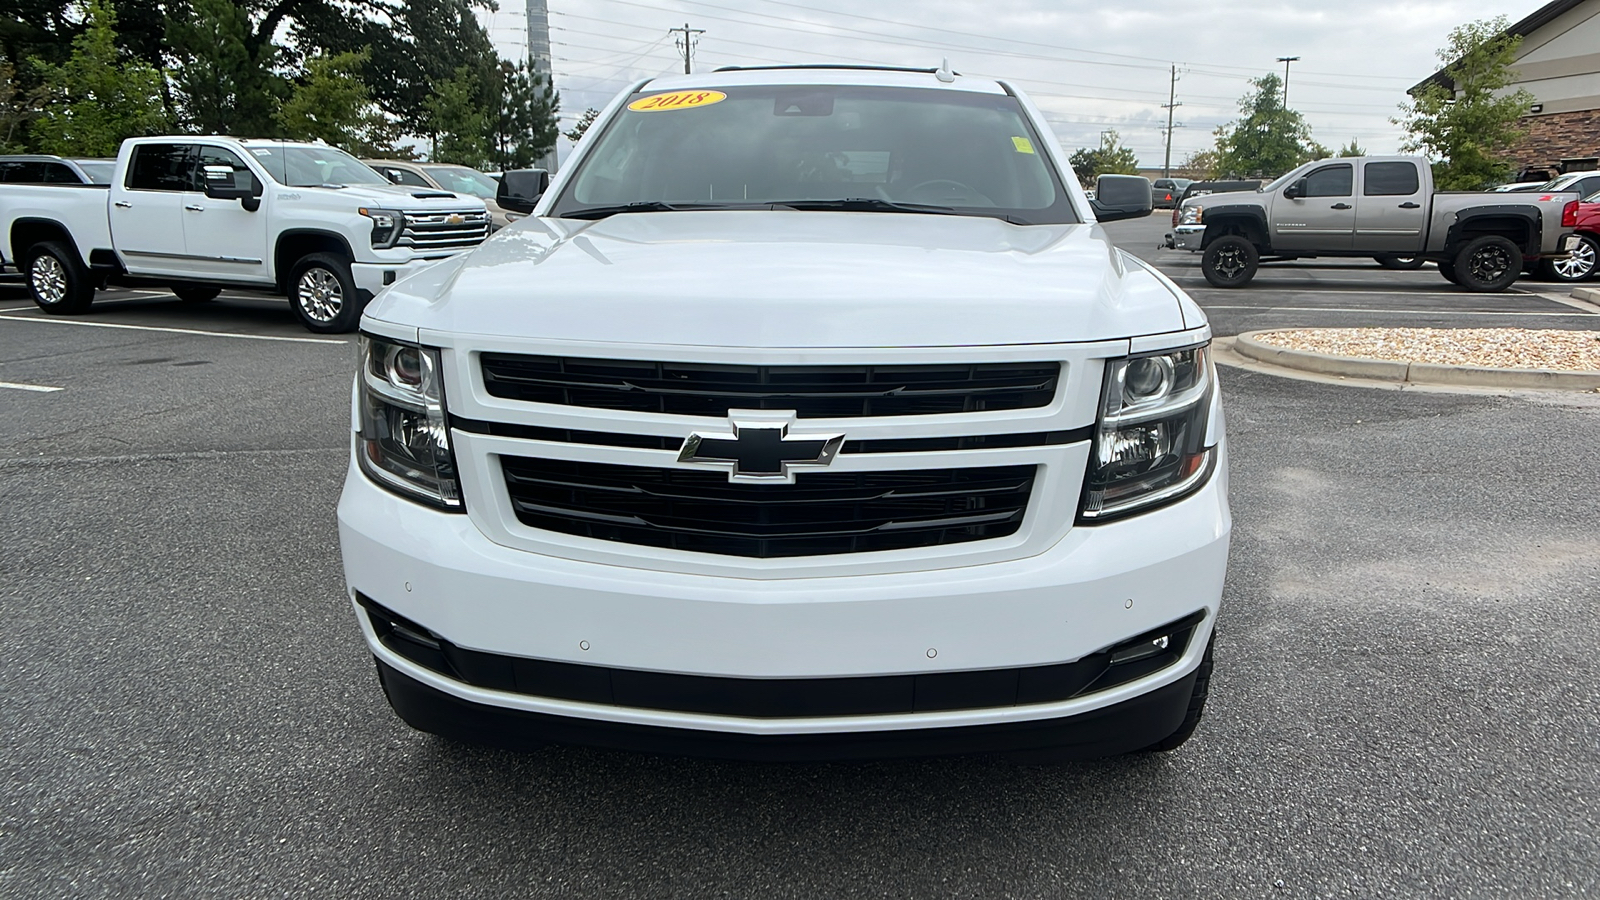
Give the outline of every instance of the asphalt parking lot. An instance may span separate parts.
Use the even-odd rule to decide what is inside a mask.
[[[13,287],[0,287],[0,589],[9,637],[0,664],[0,896],[11,897],[1305,897],[1585,897],[1600,891],[1600,506],[1593,473],[1600,395],[1399,392],[1225,369],[1235,538],[1208,713],[1196,738],[1176,753],[1040,768],[983,758],[842,765],[751,765],[555,747],[522,755],[453,744],[407,730],[386,708],[343,591],[333,510],[346,465],[351,341],[306,334],[283,301],[241,295],[190,307],[158,292],[113,292],[88,318],[46,320]],[[1112,224],[1117,239],[1195,293],[1221,335],[1274,326],[1378,324],[1600,328],[1600,314],[1537,282],[1498,296],[1460,293],[1429,269],[1394,273],[1360,261],[1268,269],[1245,291],[1208,289],[1191,254],[1155,250],[1165,218]]]

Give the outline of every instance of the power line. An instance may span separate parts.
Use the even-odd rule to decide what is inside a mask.
[[[693,52],[698,43],[698,35],[705,33],[705,29],[691,29],[687,22],[680,28],[672,28],[667,31],[673,34],[681,32],[682,36],[681,40],[675,40],[676,45],[682,53],[684,64],[684,74],[692,74],[692,60]]]

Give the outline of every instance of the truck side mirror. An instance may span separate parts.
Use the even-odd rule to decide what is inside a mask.
[[[496,203],[505,210],[526,214],[532,213],[539,199],[549,186],[550,178],[548,171],[541,169],[508,170],[502,174],[496,196]]]
[[[1154,208],[1151,182],[1142,176],[1102,175],[1097,180],[1093,198],[1090,203],[1099,222],[1106,222],[1145,216]]]
[[[1298,199],[1305,196],[1307,189],[1307,181],[1304,177],[1292,183],[1285,188],[1283,195],[1289,199]]]
[[[243,208],[248,211],[256,211],[259,207],[262,188],[254,175],[247,170],[239,170],[227,165],[207,165],[202,167],[204,193],[209,199],[228,200],[240,200]],[[244,184],[240,184],[239,175],[243,175]]]

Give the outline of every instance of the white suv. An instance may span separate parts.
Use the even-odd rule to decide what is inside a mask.
[[[1222,416],[1205,315],[1168,279],[1114,246],[1095,220],[1149,213],[1148,181],[1107,176],[1087,202],[1038,110],[1010,84],[935,71],[802,67],[730,71],[641,82],[613,101],[534,210],[475,250],[398,282],[367,308],[354,402],[353,458],[338,511],[347,587],[391,705],[419,729],[489,743],[567,742],[765,759],[1005,752],[1053,759],[1175,747],[1193,732],[1205,699],[1230,534]]]

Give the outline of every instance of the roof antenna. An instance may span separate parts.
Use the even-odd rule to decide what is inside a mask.
[[[936,77],[940,82],[947,83],[953,83],[955,79],[955,73],[951,70],[948,58],[943,58],[941,67],[935,73]]]

